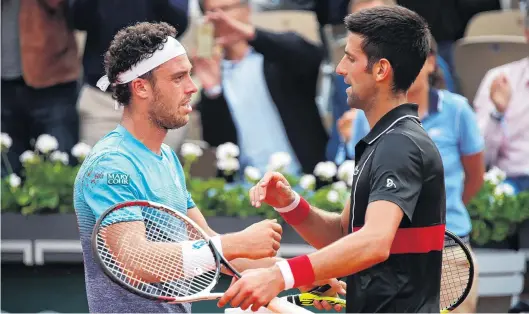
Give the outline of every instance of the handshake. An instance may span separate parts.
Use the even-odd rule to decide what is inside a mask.
[[[224,255],[229,259],[236,257],[242,257],[250,259],[258,259],[276,256],[279,249],[282,235],[282,228],[280,224],[275,220],[265,220],[252,225],[240,232],[228,235],[226,235],[228,241],[223,241],[223,247]],[[296,194],[291,188],[287,180],[280,173],[274,172],[269,172],[249,191],[252,206],[259,207],[262,203],[266,203],[280,211],[292,204],[296,201]]]
[[[288,289],[285,277],[274,270],[277,259],[270,259],[276,256],[279,249],[283,230],[280,224],[275,220],[266,220],[256,223],[237,233],[228,234],[223,236],[222,245],[225,257],[229,260],[240,258],[245,258],[249,260],[261,260],[249,267],[243,272],[243,280],[238,280],[240,285],[244,280],[249,282],[255,286],[246,285],[247,292],[260,297],[267,295],[268,301],[283,289]],[[295,224],[306,217],[310,210],[310,205],[300,198],[291,188],[284,176],[276,172],[266,174],[249,192],[252,206],[259,207],[263,203],[268,204],[276,209],[288,223]],[[346,283],[335,279],[306,283],[308,285],[298,287],[300,291],[305,292],[319,286],[328,285],[327,290],[321,292],[323,296],[336,296],[340,294],[345,294]],[[333,306],[326,301],[321,301],[314,300],[313,305],[317,310],[331,310],[342,311],[342,306],[338,304]],[[224,306],[237,293],[234,289],[239,290],[232,285],[237,281],[233,281],[230,289],[219,302],[219,307]],[[241,298],[234,298],[238,301],[232,300],[231,305],[235,307],[240,305],[243,310],[249,306],[249,301],[241,305]],[[262,304],[255,304],[251,309],[256,309],[268,302],[262,302]],[[234,263],[234,266],[243,265]],[[250,266],[250,262],[245,265]],[[246,299],[251,300],[251,296]]]

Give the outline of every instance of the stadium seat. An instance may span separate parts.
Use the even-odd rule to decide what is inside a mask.
[[[498,10],[499,11],[489,11],[480,13],[474,16],[469,22],[465,31],[465,37],[496,35],[524,36],[523,16],[520,10],[506,10],[502,11]]]
[[[480,83],[488,70],[527,57],[528,45],[524,36],[479,36],[475,37],[462,38],[456,42],[454,50],[454,59],[455,67],[459,81],[460,93],[472,103]]]

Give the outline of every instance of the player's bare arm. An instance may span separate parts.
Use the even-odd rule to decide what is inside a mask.
[[[249,194],[252,205],[258,207],[264,202],[277,209],[292,227],[299,233],[302,238],[317,249],[324,247],[336,241],[344,236],[347,232],[349,212],[349,201],[347,202],[341,215],[340,214],[328,212],[309,205],[309,210],[304,213],[304,220],[300,221],[289,221],[284,214],[286,212],[281,212],[283,208],[288,208],[296,199],[296,194],[291,188],[288,182],[281,173],[274,172],[270,172],[265,174],[262,180],[249,190]],[[314,233],[315,229],[325,230],[325,233]],[[292,214],[294,214],[295,209],[292,207]]]
[[[275,257],[280,246],[282,231],[282,226],[273,220],[265,220],[249,227],[243,231],[221,235],[222,250],[238,252],[231,256],[238,256],[234,258],[226,257],[234,267],[240,272],[248,269],[257,268],[270,267],[274,265],[279,259]],[[198,224],[208,235],[214,236],[219,234],[211,229],[201,211],[195,207],[188,210],[188,217]],[[231,275],[227,269],[223,268],[224,273]]]
[[[168,274],[184,275],[180,269],[184,266],[173,261],[182,261],[182,247],[180,243],[147,241],[145,224],[140,221],[116,223],[105,227],[106,241],[109,248],[115,259],[124,265],[124,268],[133,270],[133,276],[145,282],[157,282],[161,279],[149,272],[149,269],[169,269]],[[272,266],[277,260],[268,257],[276,256],[281,237],[281,226],[273,221],[264,221],[255,224],[240,232],[221,235],[220,239],[223,254],[227,260],[241,259],[241,266],[252,264],[243,259],[265,259],[258,263],[251,268]],[[199,210],[195,207],[189,217],[197,218],[200,228],[205,221]],[[157,267],[146,267],[142,262],[152,263],[153,257],[156,262],[162,264]],[[125,248],[133,245],[138,248],[132,256]],[[206,225],[206,232],[212,236],[218,235]],[[138,256],[138,252],[142,252],[142,256]]]
[[[306,280],[320,280],[332,278],[337,278],[361,271],[386,260],[389,256],[392,243],[403,216],[403,212],[399,206],[387,201],[377,201],[370,204],[367,210],[364,227],[359,231],[344,237],[320,250],[306,256],[308,266]],[[251,270],[246,272],[243,277],[230,287],[219,301],[217,306],[222,307],[229,303],[233,307],[240,307],[244,309],[251,305],[254,311],[265,304],[270,299],[274,297],[288,285],[280,267],[276,265],[266,269]],[[314,273],[309,275],[309,271]]]

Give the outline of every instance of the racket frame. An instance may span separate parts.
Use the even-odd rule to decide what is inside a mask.
[[[183,303],[195,301],[212,300],[220,298],[223,294],[221,293],[210,293],[217,284],[220,277],[221,267],[221,263],[239,278],[241,276],[227,261],[223,255],[221,255],[211,240],[211,237],[207,234],[191,219],[177,211],[164,205],[154,202],[142,200],[136,200],[134,201],[128,201],[117,203],[109,208],[99,217],[94,226],[91,238],[91,244],[94,258],[104,272],[112,281],[128,290],[130,292],[152,300],[162,301],[169,303]],[[198,293],[184,297],[174,297],[156,296],[141,290],[130,285],[126,284],[109,270],[99,253],[97,246],[98,231],[99,231],[102,223],[109,213],[128,207],[148,207],[156,209],[177,217],[193,227],[201,234],[213,253],[216,265],[214,279],[208,287]]]
[[[469,264],[469,277],[468,282],[463,293],[459,297],[457,301],[449,306],[442,309],[441,308],[441,312],[448,312],[453,310],[459,306],[467,297],[472,287],[474,278],[474,262],[471,254],[469,249],[465,243],[456,235],[449,230],[445,230],[445,238],[448,237],[452,242],[453,240],[455,244],[447,247],[452,247],[458,245],[463,251],[466,256],[467,260]],[[446,245],[446,238],[445,243]]]

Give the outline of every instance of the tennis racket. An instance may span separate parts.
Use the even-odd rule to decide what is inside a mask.
[[[445,230],[445,240],[442,258],[441,287],[440,298],[440,313],[447,313],[458,307],[467,297],[472,287],[474,275],[474,264],[472,256],[468,248],[460,238],[448,230]],[[331,305],[339,304],[345,306],[346,300],[336,297],[327,297],[321,295],[330,288],[330,285],[324,285],[305,293],[283,297],[294,304],[301,306],[312,306],[315,301],[326,301]]]
[[[467,297],[472,287],[474,276],[474,262],[471,254],[467,246],[458,236],[445,229],[445,240],[442,259],[441,285],[440,300],[441,313],[446,313],[451,311],[458,307]]]
[[[148,201],[130,201],[117,204],[105,211],[96,222],[92,236],[92,247],[95,259],[109,278],[129,291],[143,297],[163,302],[180,303],[219,299],[223,293],[210,293],[220,278],[221,264],[239,278],[242,277],[215,247],[210,237],[193,221],[179,212],[164,205]],[[312,313],[307,310],[285,300],[275,298],[266,306],[270,311],[278,313]]]

